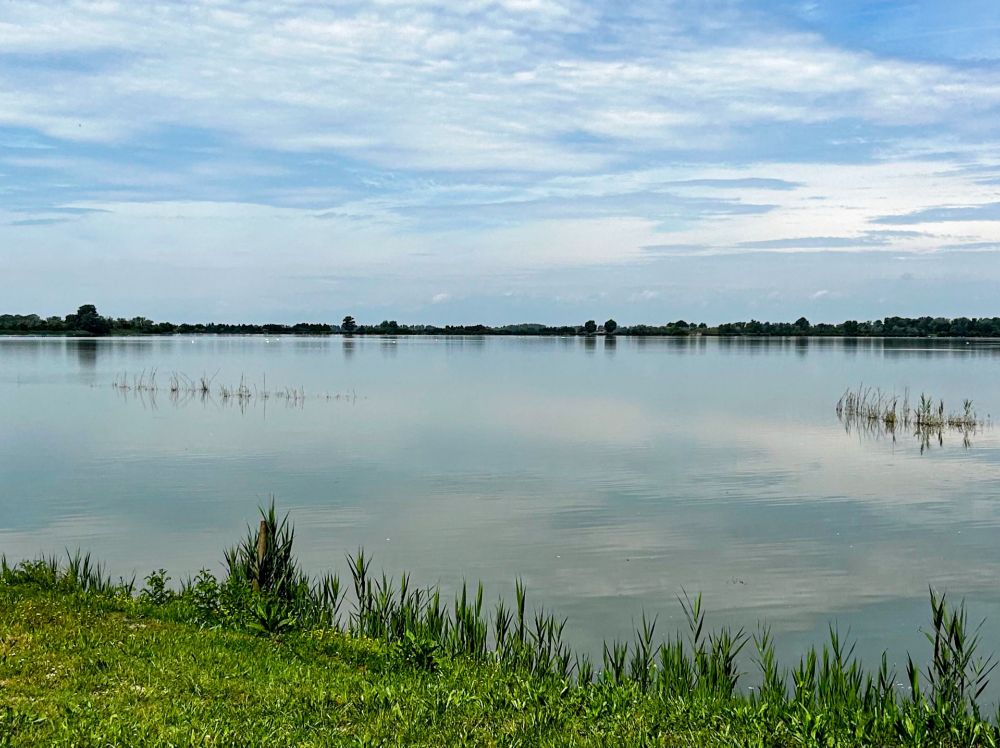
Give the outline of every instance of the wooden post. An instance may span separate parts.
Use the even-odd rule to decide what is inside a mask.
[[[267,545],[267,522],[261,519],[259,529],[256,553],[257,553],[257,575],[253,582],[253,586],[254,592],[261,592],[263,564],[266,555]]]

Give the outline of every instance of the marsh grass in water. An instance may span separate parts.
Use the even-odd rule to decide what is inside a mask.
[[[875,388],[862,386],[855,390],[847,390],[836,403],[836,413],[848,432],[854,431],[879,438],[885,436],[895,441],[897,433],[916,437],[923,452],[933,441],[942,447],[945,433],[952,432],[961,436],[965,447],[971,446],[972,435],[992,425],[990,417],[983,418],[978,415],[971,399],[964,399],[961,411],[947,411],[943,400],[937,400],[925,394],[921,394],[919,400],[911,406],[908,389],[901,396]]]
[[[824,646],[810,649],[790,668],[778,664],[770,630],[709,629],[702,597],[684,592],[677,598],[685,617],[685,630],[659,639],[657,621],[642,614],[631,641],[606,642],[599,663],[572,651],[563,638],[566,620],[529,605],[524,585],[516,583],[514,602],[486,603],[483,585],[465,585],[448,601],[437,587],[416,587],[405,573],[396,579],[374,571],[363,549],[348,555],[348,584],[334,574],[309,578],[294,556],[294,529],[271,503],[238,544],[224,552],[226,575],[220,580],[206,570],[174,587],[165,569],[152,572],[137,595],[134,582],[113,582],[101,567],[80,553],[14,564],[0,561],[0,744],[268,744],[293,742],[374,744],[649,745],[996,745],[1000,733],[978,704],[996,663],[978,653],[978,628],[970,627],[966,610],[931,590],[930,655],[925,669],[910,661],[901,682],[884,655],[876,669],[867,671],[834,625]],[[749,656],[753,672],[740,671]]]
[[[302,407],[309,400],[337,401],[354,404],[359,400],[356,392],[333,393],[327,392],[307,396],[304,387],[285,387],[272,390],[268,389],[266,376],[264,376],[260,387],[241,376],[238,384],[216,383],[218,372],[210,376],[206,374],[193,378],[182,373],[172,372],[165,388],[157,384],[157,369],[133,373],[123,372],[113,377],[111,386],[122,397],[135,399],[153,408],[157,406],[157,396],[165,391],[171,404],[177,407],[195,402],[225,405],[236,405],[243,413],[252,405],[260,404],[266,406],[267,402],[275,400],[292,407]]]

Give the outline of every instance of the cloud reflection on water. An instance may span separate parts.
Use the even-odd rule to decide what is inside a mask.
[[[303,559],[310,568],[342,567],[343,553],[364,544],[389,571],[411,570],[415,580],[451,585],[481,576],[497,592],[522,575],[537,599],[571,616],[571,628],[584,641],[605,624],[622,633],[639,609],[671,615],[678,589],[701,590],[716,616],[747,624],[765,616],[780,630],[810,630],[817,622],[889,599],[917,600],[930,582],[989,605],[1000,601],[994,585],[1000,566],[993,538],[1000,519],[993,488],[1000,477],[997,434],[985,431],[967,451],[957,443],[921,456],[916,443],[848,439],[832,410],[838,393],[859,380],[974,397],[985,405],[1000,402],[992,360],[1000,351],[994,344],[813,340],[620,339],[611,355],[591,356],[606,340],[455,338],[451,339],[168,339],[148,341],[94,341],[92,365],[81,373],[76,341],[0,341],[0,407],[9,419],[0,433],[0,472],[11,509],[0,532],[0,546],[12,557],[82,545],[126,574],[164,564],[176,577],[213,564],[272,492],[297,521]],[[121,370],[215,371],[227,381],[267,373],[268,382],[296,382],[310,391],[356,388],[367,397],[354,408],[307,407],[259,412],[210,407],[142,409],[115,396],[109,382]],[[879,613],[878,626],[894,626],[892,607]]]

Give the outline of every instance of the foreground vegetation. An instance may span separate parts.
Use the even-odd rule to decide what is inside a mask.
[[[603,334],[635,337],[654,336],[708,336],[823,337],[940,337],[983,338],[1000,337],[1000,317],[987,318],[895,317],[863,322],[848,320],[838,324],[821,323],[813,324],[803,316],[794,322],[749,321],[725,323],[714,326],[680,320],[658,324],[639,324],[621,327],[611,318],[599,327],[593,319],[579,325],[549,325],[529,323],[494,326],[475,324],[438,326],[401,324],[394,320],[385,320],[376,324],[359,324],[349,315],[338,324],[316,322],[291,324],[275,323],[188,323],[156,322],[145,317],[117,318],[101,316],[93,304],[80,306],[76,314],[43,318],[38,315],[0,314],[0,334],[25,335],[68,335],[72,336],[206,334],[324,335],[338,333],[354,335],[553,335],[566,336]]]
[[[879,669],[866,673],[834,628],[825,647],[807,652],[790,671],[779,668],[768,631],[707,630],[700,598],[680,597],[689,630],[657,644],[655,622],[642,618],[634,641],[607,643],[599,668],[572,653],[562,640],[564,621],[528,607],[520,584],[513,605],[484,606],[482,588],[463,589],[449,605],[436,590],[413,587],[405,575],[397,582],[373,573],[362,551],[350,557],[350,591],[333,575],[310,580],[294,561],[292,528],[270,508],[239,545],[225,552],[227,574],[221,581],[205,570],[173,591],[163,570],[151,574],[137,595],[135,582],[113,581],[85,555],[0,565],[0,745],[681,745],[698,746],[997,745],[998,732],[976,705],[994,665],[976,656],[977,634],[969,628],[965,610],[931,593],[930,664],[921,671],[911,662],[900,684],[883,656]],[[740,661],[754,662],[754,673],[741,674]]]

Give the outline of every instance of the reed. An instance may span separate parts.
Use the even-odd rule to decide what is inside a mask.
[[[964,399],[962,410],[957,412],[947,411],[943,400],[936,399],[922,393],[918,402],[911,407],[909,400],[909,391],[905,390],[902,396],[884,392],[877,388],[862,386],[855,390],[848,389],[840,398],[835,407],[838,418],[848,431],[853,430],[877,436],[887,435],[895,439],[897,432],[914,436],[919,440],[922,452],[934,439],[941,445],[945,431],[961,432],[965,446],[970,446],[972,434],[992,425],[991,419],[978,416],[971,399]]]
[[[27,584],[47,589],[56,589],[66,591],[132,597],[135,591],[135,578],[128,580],[120,577],[116,583],[106,572],[102,564],[93,560],[90,552],[84,553],[78,549],[72,552],[67,549],[65,562],[56,556],[45,556],[11,566],[5,555],[0,556],[0,583],[13,584]]]
[[[272,398],[278,400],[291,407],[302,407],[309,398],[304,387],[285,387],[272,391],[268,389],[265,374],[260,388],[243,374],[237,384],[216,383],[218,372],[210,377],[206,374],[196,378],[192,378],[182,373],[172,371],[165,388],[158,387],[155,370],[130,374],[124,371],[113,376],[111,387],[125,397],[130,396],[141,399],[148,395],[149,402],[155,406],[155,395],[163,389],[167,392],[173,405],[184,405],[193,401],[216,402],[222,405],[236,405],[243,411],[252,404],[259,402],[265,405]],[[355,404],[358,399],[356,391],[313,395],[312,399],[334,400]]]
[[[139,393],[146,392],[156,392],[158,388],[156,381],[157,369],[152,369],[147,373],[145,369],[137,373],[133,373],[130,378],[128,372],[123,372],[114,376],[112,380],[112,387],[117,390],[124,392],[134,391]]]

